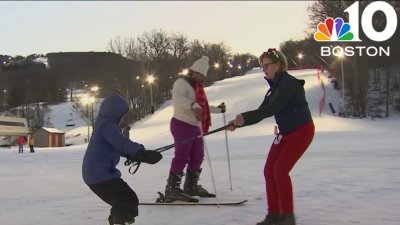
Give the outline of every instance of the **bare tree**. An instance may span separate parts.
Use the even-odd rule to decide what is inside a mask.
[[[108,47],[107,50],[111,52],[119,54],[124,56],[124,49],[125,47],[123,41],[122,41],[120,36],[118,36],[113,39],[109,41]]]
[[[205,54],[205,50],[203,46],[204,46],[204,42],[199,41],[199,40],[196,39],[191,42],[190,47],[188,58],[188,61],[191,62],[199,58]]]
[[[38,128],[43,127],[48,127],[52,126],[51,122],[50,121],[50,117],[51,109],[45,103],[41,103],[37,102],[39,103],[34,103],[20,106],[9,110],[6,114],[9,115],[17,116],[22,117],[27,119],[28,126],[33,132],[37,130]]]
[[[125,38],[123,41],[120,36],[117,36],[114,40],[110,40],[110,41],[108,45],[108,51],[119,54],[129,59],[132,59],[137,60],[139,55],[139,50],[134,38],[130,37],[131,38]]]
[[[187,37],[182,34],[172,34],[171,38],[170,39],[170,44],[173,58],[181,59],[185,54],[187,54],[190,48],[189,46],[189,42],[187,38]]]
[[[348,21],[348,14],[343,11],[352,4],[355,2],[353,1],[342,1],[344,0],[336,1],[330,1],[318,0],[313,2],[315,3],[309,7],[308,10],[310,12],[309,16],[311,23],[310,21],[310,26],[313,28],[317,26],[320,23],[324,22],[327,17],[341,17],[346,21]]]
[[[148,59],[152,61],[156,61],[168,55],[171,50],[171,40],[166,32],[161,29],[159,30],[153,29],[155,30],[153,30],[149,32],[145,32],[142,36],[138,38],[139,49],[141,50],[143,55]]]
[[[211,79],[207,80],[214,81],[220,80],[224,78],[225,78],[225,72],[224,74],[227,65],[227,61],[230,55],[230,51],[228,47],[222,42],[218,43],[219,44],[208,43],[204,45],[204,49],[205,55],[207,55],[210,59],[210,65]],[[245,63],[244,66],[246,65]]]

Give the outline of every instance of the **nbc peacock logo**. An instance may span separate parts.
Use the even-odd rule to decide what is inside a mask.
[[[345,23],[343,19],[340,16],[335,19],[329,17],[329,18],[326,19],[324,23],[319,23],[317,26],[317,31],[314,35],[314,39],[317,41],[321,42],[338,41],[353,41],[354,36],[352,32],[350,32],[351,27],[349,23]]]

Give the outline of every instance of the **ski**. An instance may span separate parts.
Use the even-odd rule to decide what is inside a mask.
[[[158,192],[159,196],[156,200],[155,202],[144,201],[139,203],[139,205],[176,205],[180,206],[195,205],[212,206],[225,205],[240,205],[248,201],[248,200],[244,199],[226,198],[197,198],[193,197],[189,199],[186,201],[178,201],[168,202],[165,200],[165,196],[160,192]]]
[[[201,206],[219,206],[217,205],[226,206],[236,206],[241,205],[247,202],[249,200],[243,199],[245,200],[239,200],[221,199],[218,203],[215,199],[212,201],[203,201],[203,199],[202,199],[198,202],[190,202],[176,201],[168,203],[166,202],[142,202],[138,204],[141,205],[163,205],[186,206],[196,206],[194,205]]]

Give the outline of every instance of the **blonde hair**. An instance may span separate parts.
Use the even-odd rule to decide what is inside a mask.
[[[270,59],[273,63],[277,63],[279,64],[279,68],[278,71],[281,72],[286,72],[288,68],[288,65],[286,57],[282,52],[277,50],[274,48],[270,48],[265,52],[264,52],[260,55],[259,60],[260,66],[262,63],[262,59],[266,58]]]

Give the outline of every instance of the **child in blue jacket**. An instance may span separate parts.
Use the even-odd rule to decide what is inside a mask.
[[[82,171],[83,180],[95,194],[105,202],[112,206],[108,219],[110,225],[119,224],[130,224],[134,222],[134,218],[138,215],[138,206],[139,202],[136,194],[129,186],[126,182],[121,179],[121,172],[115,167],[119,162],[121,156],[145,163],[154,164],[158,162],[162,159],[162,155],[158,152],[146,149],[140,144],[132,141],[123,135],[119,126],[120,119],[129,111],[128,106],[124,99],[118,96],[111,96],[104,99],[100,107],[97,120],[87,149],[83,160]]]

